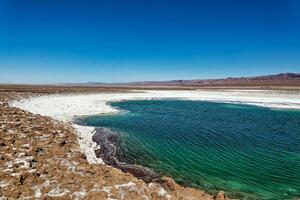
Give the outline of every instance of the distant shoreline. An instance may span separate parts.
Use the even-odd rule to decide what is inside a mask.
[[[121,92],[126,92],[130,90],[195,90],[199,89],[204,90],[227,90],[231,89],[236,90],[283,90],[300,91],[300,86],[294,85],[290,86],[276,85],[271,85],[269,86],[264,84],[255,86],[256,85],[205,85],[201,86],[197,85],[182,86],[152,85],[141,85],[137,86],[127,85],[73,85],[49,84],[0,84],[0,91],[5,92],[24,92],[43,93],[47,94],[60,93],[81,93],[114,92],[112,93]]]
[[[213,89],[270,89],[275,90],[280,89],[300,89],[300,73],[278,73],[280,74],[266,75],[256,76],[234,77],[221,78],[209,79],[191,79],[156,81],[146,81],[124,82],[115,83],[95,82],[69,83],[41,84],[24,84],[12,83],[10,84],[0,83],[0,86],[9,89],[18,88],[22,87],[22,89],[29,87],[40,87],[38,86],[47,87],[62,87],[66,89],[69,89],[73,87],[89,89],[87,88],[94,88],[129,89],[204,89],[206,88]]]

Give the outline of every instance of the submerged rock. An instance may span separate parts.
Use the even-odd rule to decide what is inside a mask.
[[[119,162],[117,158],[118,151],[117,150],[117,138],[119,134],[108,129],[104,128],[98,128],[97,127],[96,132],[93,136],[93,141],[97,143],[101,148],[95,151],[97,156],[98,157],[102,158],[105,163],[112,166],[122,170],[122,171],[126,173],[128,172],[135,176],[135,177],[139,178],[143,180],[147,183],[154,181],[162,177],[161,176],[161,175],[146,167],[134,164],[130,164],[123,162]]]

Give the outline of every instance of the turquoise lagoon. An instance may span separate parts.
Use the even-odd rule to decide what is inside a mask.
[[[300,111],[294,110],[273,109],[255,106],[238,104],[219,103],[200,101],[170,100],[141,100],[137,101],[112,102],[111,105],[123,111],[118,114],[112,115],[91,116],[83,118],[84,123],[91,126],[106,127],[118,132],[120,136],[120,141],[118,159],[125,162],[138,164],[149,167],[171,177],[179,183],[184,185],[203,189],[213,194],[220,190],[224,190],[230,197],[246,199],[292,199],[300,196]]]

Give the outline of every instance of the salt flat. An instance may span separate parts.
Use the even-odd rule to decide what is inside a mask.
[[[50,95],[40,96],[18,101],[11,102],[11,106],[26,110],[33,113],[51,117],[64,122],[72,122],[72,119],[77,116],[92,115],[112,113],[116,113],[119,111],[109,105],[108,102],[115,101],[133,100],[154,99],[160,99],[167,98],[191,100],[197,100],[221,102],[238,103],[284,109],[300,109],[300,94],[298,91],[276,90],[133,90],[129,93],[105,93],[83,94],[70,94]],[[82,150],[82,152],[86,154],[87,158],[90,163],[102,163],[102,160],[94,155],[94,150],[99,147],[92,140],[92,133],[95,128],[73,124],[78,134],[78,141]]]
[[[241,103],[276,108],[300,109],[300,92],[295,92],[275,90],[194,90],[190,91],[182,90],[147,90],[143,91],[139,90],[135,90],[130,93],[105,93],[85,94],[51,95],[30,98],[25,100],[12,102],[11,105],[31,112],[35,114],[39,114],[52,117],[65,122],[71,121],[74,116],[104,114],[106,113],[117,112],[117,110],[108,105],[107,102],[112,101],[134,100],[145,99],[152,99],[171,98],[193,100],[215,101],[220,102]]]

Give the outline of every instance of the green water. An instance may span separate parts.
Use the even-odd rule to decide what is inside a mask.
[[[146,100],[144,101],[132,101],[112,103],[113,106],[125,111],[117,115],[92,116],[83,119],[88,125],[106,127],[119,132],[122,138],[120,159],[127,162],[144,165],[170,176],[180,183],[186,185],[201,188],[213,193],[223,189],[230,197],[249,199],[292,199],[300,196],[300,111],[286,110],[277,110],[255,106],[195,101],[169,100]]]

